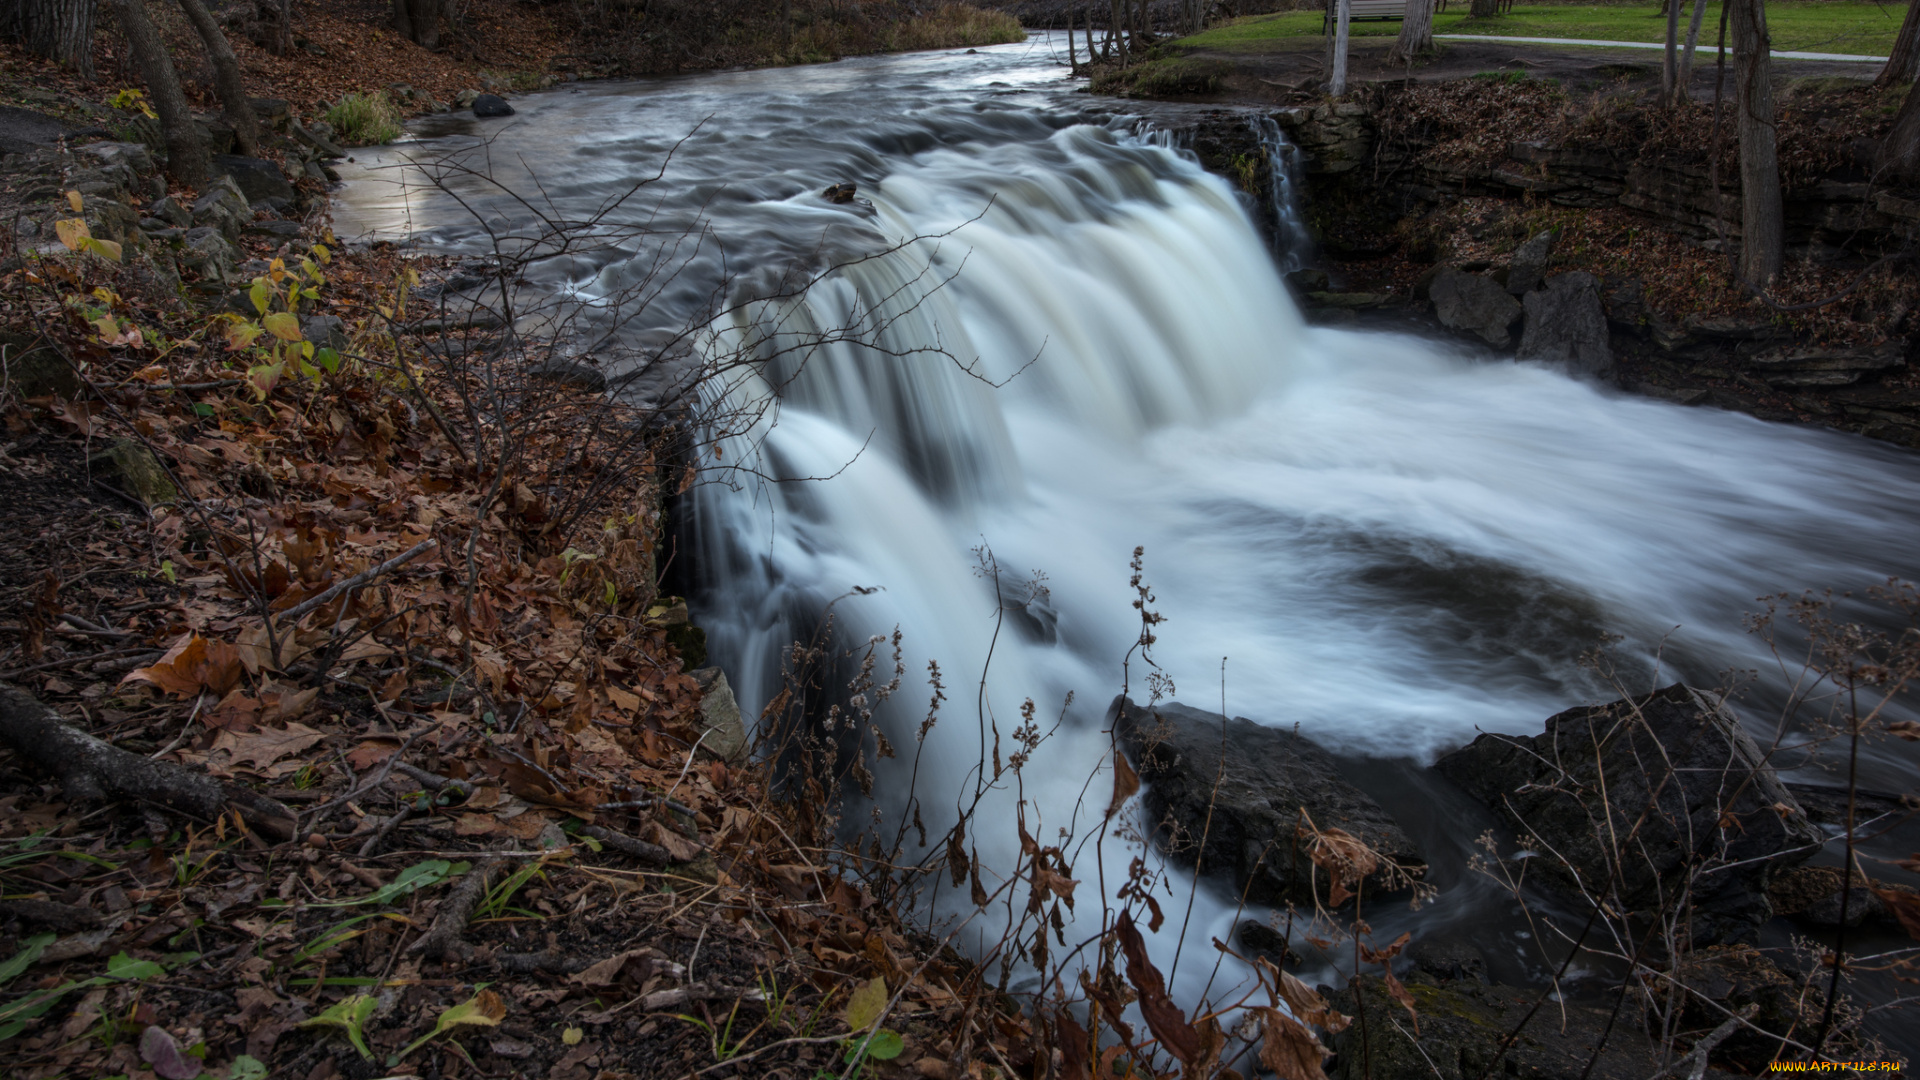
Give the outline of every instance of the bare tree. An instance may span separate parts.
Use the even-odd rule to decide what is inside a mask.
[[[1694,0],[1687,37],[1681,55],[1676,93],[1674,99],[1676,103],[1683,103],[1688,100],[1694,60],[1706,5],[1706,0]]]
[[[1331,66],[1332,74],[1328,92],[1335,97],[1345,94],[1348,74],[1349,40],[1351,13],[1351,0],[1332,0],[1336,5],[1335,11]]]
[[[1471,0],[1469,13],[1471,18],[1490,18],[1499,14],[1499,0]]]
[[[29,52],[71,67],[84,79],[91,81],[94,77],[91,52],[97,0],[11,0],[0,7],[0,37],[18,42]]]
[[[258,155],[261,140],[259,124],[246,92],[236,56],[228,40],[202,0],[179,0],[180,5],[202,40],[213,69],[216,90],[222,102],[226,118],[232,127],[242,152],[248,155]]]
[[[1920,74],[1920,4],[1910,3],[1888,60],[1875,82],[1877,87],[1892,87],[1912,84]]]
[[[1769,58],[1770,42],[1765,19],[1764,0],[1733,0],[1729,7],[1736,80],[1736,129],[1738,134],[1742,229],[1739,275],[1752,285],[1763,288],[1780,272],[1784,256],[1784,216]]]
[[[1666,22],[1662,75],[1662,99],[1668,106],[1676,103],[1679,97],[1678,83],[1679,63],[1679,22],[1680,0],[1668,0],[1665,6]]]
[[[167,171],[176,181],[190,188],[202,188],[209,178],[210,168],[207,147],[198,134],[180,82],[164,42],[148,16],[142,0],[110,0],[159,118],[168,153]]]
[[[1389,55],[1390,62],[1412,62],[1415,58],[1432,54],[1434,50],[1433,31],[1433,17],[1436,0],[1409,0],[1400,33]]]

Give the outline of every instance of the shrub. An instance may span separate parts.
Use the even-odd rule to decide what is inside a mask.
[[[914,18],[900,25],[893,33],[890,48],[903,51],[967,47],[1025,41],[1026,34],[1016,17],[1004,11],[990,11],[964,4],[946,4],[930,14]]]
[[[345,145],[377,145],[391,142],[401,134],[401,116],[383,91],[368,94],[349,93],[325,113],[325,119],[335,130],[338,141]]]
[[[1223,62],[1180,58],[1155,60],[1122,70],[1105,72],[1095,76],[1091,88],[1094,93],[1143,98],[1157,98],[1213,94],[1219,92],[1230,69]]]

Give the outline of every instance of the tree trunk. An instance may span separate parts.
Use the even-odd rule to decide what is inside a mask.
[[[1683,103],[1690,100],[1690,87],[1696,50],[1707,0],[1694,0],[1688,33],[1681,56],[1676,103]]]
[[[1662,99],[1669,107],[1678,101],[1679,47],[1679,26],[1680,0],[1668,0],[1666,7],[1666,27],[1665,31],[1662,76]]]
[[[1763,0],[1733,0],[1729,7],[1736,85],[1735,107],[1741,182],[1742,241],[1739,265],[1740,275],[1753,286],[1765,287],[1780,271],[1784,256],[1784,217],[1770,76],[1769,43]]]
[[[97,0],[11,0],[0,15],[0,36],[16,41],[31,53],[70,67],[85,80],[91,82],[96,76],[90,59]]]
[[[1410,63],[1418,57],[1429,55],[1434,52],[1433,30],[1433,19],[1436,0],[1409,0],[1400,33],[1389,55],[1389,61],[1396,63]]]
[[[169,175],[182,185],[198,190],[207,184],[210,171],[207,147],[199,137],[181,85],[163,41],[146,13],[143,0],[110,0],[117,19],[128,41],[135,64],[147,86],[147,92],[157,112],[167,146]]]
[[[216,90],[222,101],[226,118],[233,129],[242,153],[251,156],[258,156],[261,142],[258,120],[246,93],[237,59],[228,40],[206,7],[202,0],[179,0],[180,5],[202,40],[214,71]]]
[[[427,49],[437,49],[439,45],[439,26],[444,8],[444,0],[393,0],[393,28],[403,36]]]
[[[1920,2],[1910,2],[1888,61],[1876,81],[1876,86],[1884,87],[1912,85],[1920,74]]]
[[[1122,31],[1125,21],[1123,14],[1123,0],[1110,0],[1110,23],[1108,29],[1108,37],[1115,45],[1118,63],[1123,69],[1128,66],[1128,52],[1126,39]]]
[[[1345,94],[1348,74],[1349,37],[1351,14],[1351,0],[1333,0],[1336,6],[1332,61],[1331,66],[1332,75],[1329,86],[1330,96],[1338,97]]]
[[[1471,0],[1469,13],[1471,18],[1490,18],[1498,14],[1498,7],[1497,0]]]
[[[1877,181],[1898,186],[1920,186],[1920,85],[1909,91],[1888,135],[1882,144]]]

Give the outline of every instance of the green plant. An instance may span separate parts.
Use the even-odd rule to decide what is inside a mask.
[[[544,860],[528,863],[516,870],[491,889],[478,906],[474,917],[478,919],[489,919],[498,918],[510,912],[534,917],[538,917],[535,913],[518,908],[508,908],[509,902],[528,881],[537,876],[545,880]]]
[[[378,1006],[378,1000],[372,996],[363,994],[349,997],[329,1008],[319,1015],[302,1022],[298,1026],[305,1029],[320,1028],[333,1028],[343,1031],[351,1044],[364,1060],[373,1061],[373,1056],[364,1036],[364,1025]]]
[[[505,1014],[505,1004],[498,994],[485,988],[485,984],[479,984],[474,997],[441,1013],[433,1029],[389,1059],[389,1065],[396,1064],[433,1038],[462,1026],[497,1026]]]
[[[258,362],[248,366],[247,377],[259,400],[264,401],[292,366],[298,376],[309,378],[317,388],[323,376],[339,371],[341,355],[330,347],[317,348],[305,338],[297,313],[301,301],[317,301],[326,278],[313,257],[302,257],[298,274],[288,269],[282,259],[274,258],[266,274],[254,278],[248,296],[259,316],[256,321],[229,314],[226,335],[228,348]],[[330,253],[324,245],[315,244],[312,250],[321,263],[330,260]]]
[[[345,145],[377,145],[391,142],[402,133],[400,113],[382,90],[366,94],[350,93],[325,112],[324,119],[334,128],[338,141]]]

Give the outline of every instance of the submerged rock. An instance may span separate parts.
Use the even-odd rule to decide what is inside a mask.
[[[479,118],[505,117],[515,115],[516,110],[504,99],[494,94],[482,93],[473,98],[471,106],[474,115]]]
[[[1723,701],[1677,683],[1639,698],[1570,710],[1549,718],[1540,736],[1481,735],[1467,746],[1438,760],[1434,768],[1508,820],[1526,843],[1552,855],[1532,860],[1530,876],[1571,893],[1612,894],[1616,905],[1635,912],[1652,912],[1682,893],[1690,867],[1705,867],[1690,887],[1691,925],[1695,941],[1732,941],[1750,937],[1773,913],[1767,890],[1772,872],[1807,859],[1823,838]]]
[[[1320,829],[1340,828],[1403,865],[1424,865],[1410,838],[1374,800],[1340,776],[1331,754],[1290,730],[1266,727],[1244,718],[1231,719],[1168,702],[1145,709],[1119,696],[1108,711],[1123,748],[1148,786],[1145,798],[1150,838],[1173,859],[1204,871],[1228,874],[1253,903],[1311,902],[1316,870],[1295,835],[1304,814]],[[1323,893],[1329,876],[1322,869],[1316,876]]]
[[[1576,375],[1601,375],[1611,370],[1613,362],[1607,319],[1599,294],[1598,281],[1590,274],[1575,271],[1549,278],[1544,289],[1528,292],[1524,298],[1525,324],[1517,359],[1563,364]]]
[[[1505,348],[1512,344],[1511,327],[1522,315],[1522,305],[1492,278],[1449,267],[1437,271],[1427,289],[1438,320],[1447,328],[1475,334],[1493,348]]]

